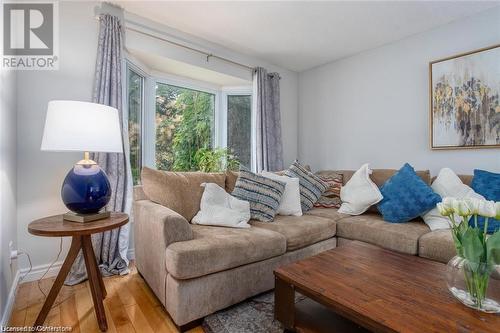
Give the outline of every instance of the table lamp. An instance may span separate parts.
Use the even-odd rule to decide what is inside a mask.
[[[41,147],[41,151],[55,151],[60,152],[75,151],[84,152],[83,159],[76,163],[66,176],[62,185],[61,194],[64,204],[71,212],[64,215],[65,219],[73,221],[84,222],[95,220],[109,216],[109,212],[100,212],[109,202],[111,195],[111,187],[106,173],[89,156],[89,152],[109,152],[122,153],[123,149],[120,123],[118,110],[112,107],[100,104],[76,101],[49,101]]]

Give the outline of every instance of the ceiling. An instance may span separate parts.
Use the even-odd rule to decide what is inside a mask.
[[[182,77],[204,82],[221,87],[232,86],[247,86],[253,83],[236,77],[235,77],[186,63],[174,60],[169,58],[154,54],[150,52],[146,52],[128,47],[127,50],[131,55],[147,66],[149,70],[176,75]]]
[[[119,5],[129,12],[139,15],[228,48],[295,71],[302,71],[410,36],[499,5],[499,1],[404,1],[360,2],[356,1],[344,2],[313,2],[309,1],[267,2],[245,1],[228,2],[212,1],[197,2],[141,1],[119,1]]]

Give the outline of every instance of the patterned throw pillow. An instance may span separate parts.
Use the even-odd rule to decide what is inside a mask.
[[[325,208],[338,208],[341,206],[342,202],[340,198],[340,192],[343,182],[343,174],[333,173],[333,172],[326,175],[317,175],[328,187],[324,193],[314,205],[314,207]]]
[[[264,177],[244,169],[240,169],[239,176],[236,182],[232,195],[237,198],[246,201],[250,202],[250,208],[251,218],[264,222],[272,222],[276,214],[280,204],[281,199],[285,190],[286,184],[283,182]]]
[[[500,173],[494,173],[482,170],[475,169],[474,174],[471,185],[472,189],[479,194],[485,197],[486,200],[491,200],[496,202],[500,201]],[[492,233],[500,229],[500,220],[489,218],[487,232]],[[484,228],[485,218],[483,217],[478,217],[478,227]],[[470,226],[474,224],[474,220],[472,217],[469,221]]]
[[[400,223],[407,222],[421,215],[435,207],[437,203],[441,202],[441,197],[433,191],[431,187],[424,182],[415,172],[412,166],[406,163],[402,168],[384,183],[380,190],[383,196],[383,200],[378,205],[378,209],[382,214],[385,221],[396,223]]]
[[[300,186],[301,202],[302,211],[304,212],[309,211],[327,189],[328,185],[320,179],[320,178],[309,171],[297,161],[296,161],[283,173],[287,176],[299,179]]]

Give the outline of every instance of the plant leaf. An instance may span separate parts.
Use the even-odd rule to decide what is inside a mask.
[[[468,228],[462,237],[462,243],[464,255],[467,260],[472,263],[480,263],[482,258],[484,254],[484,248],[482,243],[477,233],[471,228]]]
[[[488,263],[493,264],[500,264],[500,231],[497,231],[486,240],[486,251]]]
[[[457,253],[458,256],[463,257],[464,257],[463,251],[463,247],[461,243],[461,238],[457,231],[453,230],[452,233],[453,238],[455,246]]]

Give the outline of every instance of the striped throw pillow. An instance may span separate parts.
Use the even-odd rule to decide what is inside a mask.
[[[264,222],[272,222],[276,214],[285,189],[286,184],[283,182],[264,177],[244,169],[240,169],[239,176],[236,182],[232,195],[241,200],[248,201],[250,204],[250,210],[251,218]]]
[[[314,207],[325,208],[338,208],[341,206],[342,202],[340,198],[340,192],[343,182],[343,175],[338,173],[326,171],[327,174],[316,174],[328,187],[326,191],[322,195],[319,199],[314,205]]]
[[[320,178],[309,171],[297,161],[296,161],[285,171],[285,175],[290,177],[299,178],[300,187],[301,203],[302,211],[305,212],[310,210],[318,200],[321,196],[327,189],[328,185],[320,179]]]

